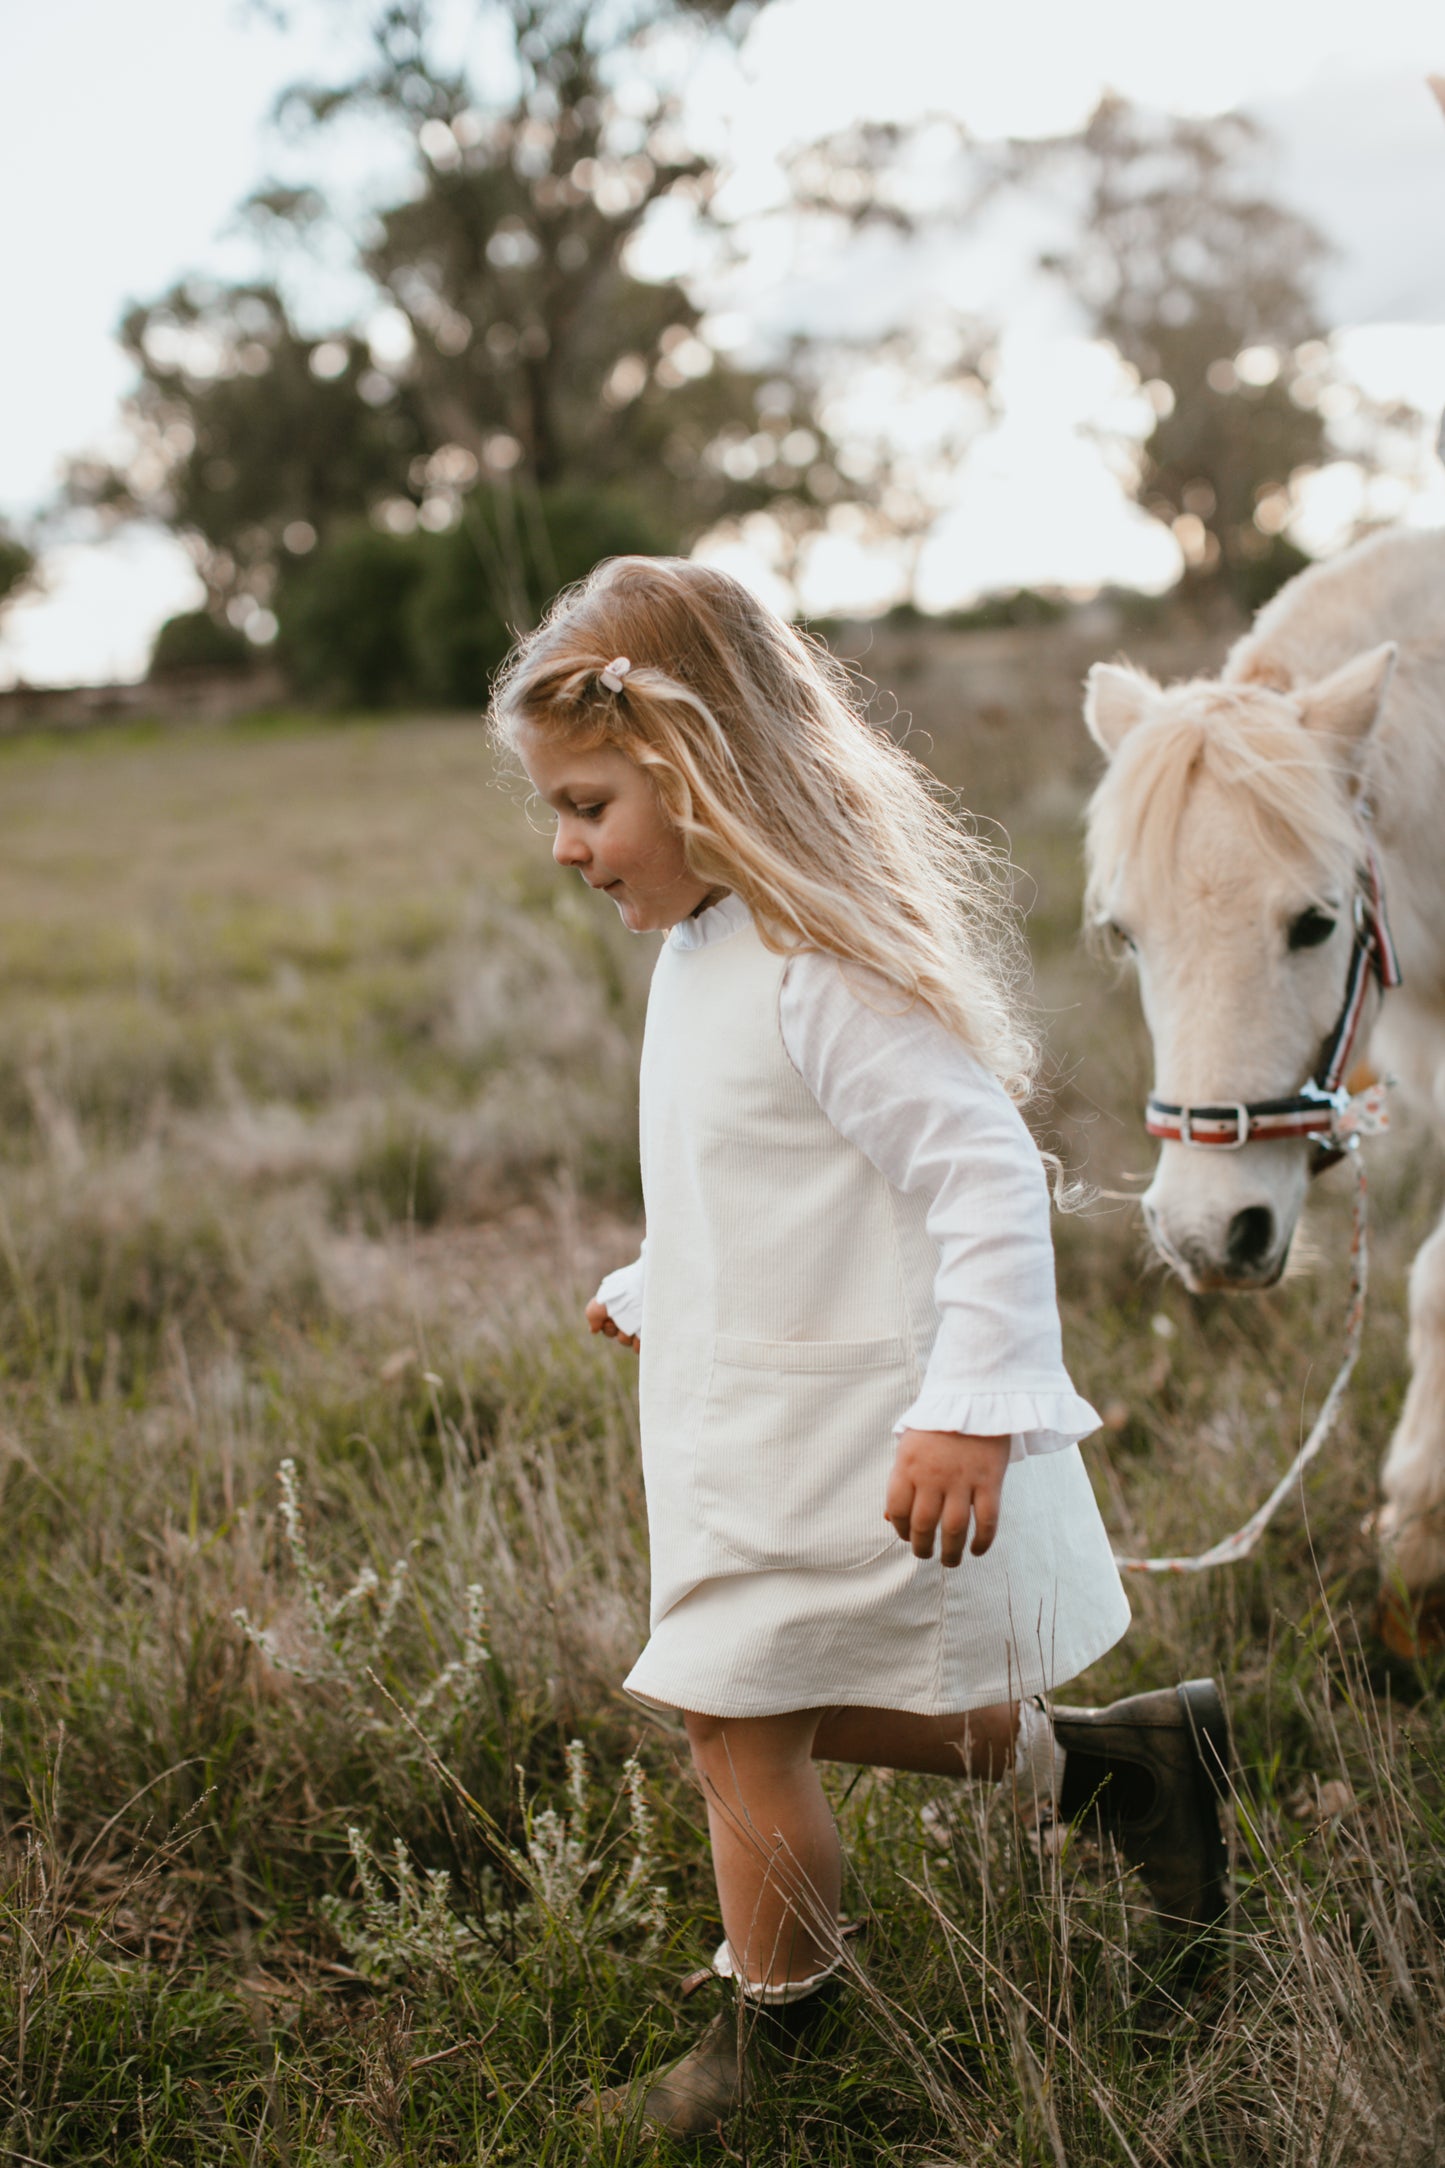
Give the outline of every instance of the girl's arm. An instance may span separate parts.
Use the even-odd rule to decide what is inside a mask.
[[[897,1189],[927,1197],[927,1226],[940,1255],[934,1289],[940,1322],[920,1394],[896,1425],[897,1430],[1009,1439],[1012,1459],[1064,1449],[1099,1426],[1096,1411],[1075,1392],[1063,1363],[1045,1171],[1027,1128],[998,1081],[921,1005],[900,1014],[898,989],[825,955],[805,951],[789,961],[780,1004],[780,1026],[789,1056],[830,1120]]]

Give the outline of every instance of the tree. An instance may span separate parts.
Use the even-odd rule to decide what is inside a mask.
[[[373,23],[374,66],[351,84],[293,89],[284,106],[320,125],[357,104],[397,119],[415,135],[421,184],[415,197],[386,211],[362,261],[379,288],[406,317],[415,344],[408,378],[423,403],[434,442],[460,444],[486,469],[512,471],[543,489],[564,482],[606,488],[622,481],[666,528],[690,538],[720,510],[767,500],[769,486],[740,487],[705,455],[722,430],[754,423],[758,380],[725,364],[699,334],[700,312],[678,281],[646,282],[629,273],[626,253],[651,212],[665,201],[704,225],[716,176],[680,137],[675,101],[659,95],[623,105],[613,84],[623,58],[636,63],[652,30],[672,16],[726,19],[728,8],[657,4],[625,20],[574,0],[505,0],[519,68],[515,96],[490,108],[430,57],[431,10],[427,0],[385,7]]]
[[[1252,604],[1304,560],[1282,537],[1291,476],[1320,462],[1325,430],[1310,389],[1319,333],[1309,281],[1327,246],[1310,222],[1268,200],[1254,185],[1263,142],[1260,127],[1239,113],[1204,119],[1155,118],[1109,95],[1078,135],[1014,149],[1015,176],[1029,178],[1052,165],[1081,180],[1082,214],[1073,244],[1042,259],[1078,299],[1097,334],[1111,342],[1152,394],[1158,419],[1143,446],[1136,487],[1145,508],[1174,526],[1193,582],[1221,580]]]
[[[354,325],[316,337],[303,332],[283,293],[284,278],[225,288],[190,280],[129,313],[122,332],[139,374],[131,409],[137,451],[122,469],[77,464],[71,494],[116,516],[156,516],[188,540],[216,612],[255,629],[326,588],[320,564],[346,540],[341,566],[370,575],[377,556],[355,538],[362,522],[395,539],[468,527],[471,562],[498,624],[526,622],[549,593],[549,522],[561,501],[604,548],[645,533],[658,547],[682,549],[715,520],[778,500],[818,502],[824,493],[778,451],[744,471],[729,447],[774,427],[760,376],[732,366],[707,343],[702,313],[679,281],[646,281],[629,269],[629,250],[650,212],[666,201],[709,233],[713,171],[681,139],[674,101],[639,90],[649,38],[669,24],[705,37],[741,18],[720,0],[659,0],[628,15],[567,0],[489,0],[511,31],[516,80],[493,97],[439,60],[431,0],[384,0],[370,16],[368,66],[345,82],[293,86],[279,116],[305,139],[348,110],[399,125],[415,152],[415,189],[377,214],[356,259],[382,302],[405,318],[410,350],[380,359]],[[327,215],[315,188],[268,184],[251,199],[251,215],[287,244],[301,245]],[[811,466],[828,456],[816,432]]]
[[[921,554],[940,517],[958,502],[963,467],[976,438],[998,417],[992,379],[997,359],[996,327],[936,296],[925,299],[924,244],[968,225],[993,183],[974,172],[965,130],[953,120],[936,116],[916,125],[860,121],[798,148],[788,159],[789,198],[785,215],[797,223],[809,258],[838,247],[854,263],[864,305],[847,328],[797,334],[768,394],[773,447],[793,448],[807,470],[807,492],[783,496],[770,507],[773,569],[796,585],[821,526],[872,557],[899,597],[912,596]],[[893,286],[900,253],[913,251],[919,274],[906,288],[903,313],[879,318],[869,268],[884,256]],[[720,450],[730,472],[748,473],[770,458],[766,436],[725,442]]]
[[[303,555],[375,503],[408,490],[412,465],[427,447],[419,406],[409,388],[375,372],[365,340],[349,331],[318,340],[301,334],[276,286],[262,283],[225,287],[190,278],[152,302],[128,310],[119,335],[139,374],[128,410],[135,449],[123,467],[78,460],[70,469],[69,494],[110,518],[147,517],[168,526],[185,540],[207,588],[211,610],[243,623],[271,601],[277,572],[286,554]]]

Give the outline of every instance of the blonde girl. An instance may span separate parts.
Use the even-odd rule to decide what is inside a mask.
[[[829,1997],[839,1969],[840,1849],[815,1765],[822,1760],[994,1778],[1009,1771],[1068,1815],[1101,1801],[1164,1914],[1206,1923],[1223,1908],[1221,1839],[1206,1776],[1228,1749],[1209,1681],[1051,1718],[1037,1699],[1091,1664],[1123,1634],[1130,1616],[1077,1445],[1098,1423],[1062,1365],[1044,1170],[1018,1111],[1037,1055],[1019,1004],[1017,939],[988,854],[948,813],[926,772],[860,713],[845,673],[722,571],[681,560],[625,558],[604,563],[514,652],[494,697],[494,727],[556,819],[554,858],[608,897],[633,933],[665,933],[650,993],[641,1075],[641,1152],[647,1228],[642,1256],[604,1281],[587,1312],[591,1328],[640,1351],[642,1444],[652,1562],[651,1636],[625,1684],[642,1702],[681,1713],[705,1796],[725,1939],[714,1965],[756,2006],[758,2030],[796,2047]],[[683,2136],[728,2114],[740,2088],[736,2027],[721,2013],[687,2056],[602,2105]]]

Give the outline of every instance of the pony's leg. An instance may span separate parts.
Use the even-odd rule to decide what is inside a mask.
[[[1414,1259],[1409,1286],[1411,1378],[1402,1412],[1381,1472],[1383,1499],[1378,1526],[1387,1584],[1402,1584],[1407,1597],[1416,1605],[1431,1597],[1445,1598],[1445,1222],[1444,1218]],[[1445,1625],[1444,1603],[1439,1624]]]

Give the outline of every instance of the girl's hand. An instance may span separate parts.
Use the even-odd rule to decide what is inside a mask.
[[[939,1534],[941,1563],[946,1567],[957,1567],[962,1560],[971,1514],[974,1528],[972,1553],[981,1556],[991,1547],[998,1529],[1002,1486],[1009,1455],[1010,1439],[910,1429],[901,1434],[885,1501],[885,1517],[918,1558],[932,1557],[935,1533]]]
[[[595,1298],[587,1304],[585,1313],[590,1333],[596,1334],[600,1332],[635,1352],[640,1352],[640,1336],[623,1333],[611,1317],[605,1303]]]

